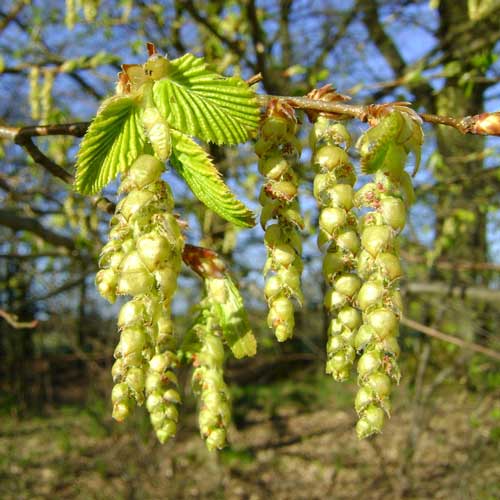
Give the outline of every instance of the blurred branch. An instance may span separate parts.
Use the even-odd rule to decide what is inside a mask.
[[[193,19],[203,26],[232,51],[241,58],[245,60],[245,53],[244,48],[239,41],[230,39],[223,34],[212,24],[210,20],[201,15],[199,7],[191,0],[181,0],[178,4],[182,7],[190,14]]]
[[[74,180],[74,177],[44,154],[34,143],[29,137],[25,137],[16,139],[15,142],[26,150],[36,163],[42,166],[54,176],[62,180],[67,183],[72,184]]]
[[[73,252],[77,249],[75,243],[72,239],[51,230],[42,225],[37,219],[18,215],[13,210],[5,209],[0,209],[0,225],[8,227],[16,231],[22,230],[30,232],[38,236],[47,242],[57,247],[63,247]]]
[[[403,317],[401,319],[401,323],[415,330],[437,339],[457,345],[457,346],[477,352],[489,357],[500,361],[500,352],[490,349],[475,343],[469,342],[464,340],[444,333],[434,328],[422,324],[409,318]]]
[[[72,289],[82,284],[88,275],[86,274],[73,280],[69,281],[58,287],[50,291],[45,294],[29,298],[27,302],[28,303],[42,302],[48,299],[58,295],[62,293]],[[92,269],[88,269],[88,274],[94,274],[96,270]]]
[[[12,314],[0,308],[0,317],[4,318],[7,323],[16,329],[25,329],[23,328],[32,329],[37,327],[39,321],[35,320],[25,322],[19,321],[17,315]]]
[[[472,286],[455,286],[442,282],[413,282],[411,283],[407,283],[404,288],[410,293],[417,294],[429,294],[445,296],[457,298],[464,300],[469,299],[495,303],[500,303],[500,290],[494,290],[486,287]]]
[[[15,20],[18,15],[27,4],[26,0],[20,0],[15,4],[13,5],[11,9],[8,13],[0,12],[0,17],[2,18],[0,21],[0,33],[4,31],[7,26],[14,20]]]
[[[400,251],[403,257],[407,262],[416,263],[428,264],[428,268],[432,266],[442,269],[457,270],[457,271],[464,270],[493,271],[500,271],[500,264],[489,262],[478,262],[460,261],[452,262],[454,261],[438,260],[434,262],[428,263],[426,257],[421,255],[414,255],[404,251]]]

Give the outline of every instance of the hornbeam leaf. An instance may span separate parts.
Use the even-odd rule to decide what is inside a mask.
[[[173,150],[170,159],[173,166],[187,183],[197,198],[209,208],[228,221],[242,227],[251,227],[255,224],[254,215],[243,203],[239,201],[224,182],[219,171],[217,170],[208,154],[196,143],[188,137],[176,130],[171,129]]]
[[[155,82],[153,88],[153,95],[156,106],[172,127],[185,133],[216,144],[235,144],[246,141],[252,131],[258,129],[260,113],[254,93],[244,81],[235,77],[223,77],[208,69],[203,59],[187,54],[170,62],[169,76]]]
[[[144,132],[141,117],[140,101],[134,96],[114,96],[103,102],[82,141],[77,159],[75,187],[78,192],[85,194],[92,194],[97,192],[116,177],[118,173],[124,171],[142,152],[145,142]]]
[[[211,303],[216,318],[221,328],[223,335],[233,354],[237,359],[247,356],[254,356],[256,353],[256,340],[251,329],[243,301],[238,289],[232,280],[229,275],[225,274],[223,278],[206,278],[207,295],[209,300],[213,294],[215,298],[222,293],[224,300],[213,300]],[[219,291],[215,294],[210,291],[212,287]]]

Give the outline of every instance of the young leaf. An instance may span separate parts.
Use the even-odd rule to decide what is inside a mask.
[[[82,194],[92,194],[98,192],[120,172],[125,170],[142,152],[145,141],[144,132],[141,117],[141,109],[137,98],[120,96],[121,97],[111,97],[102,104],[82,141],[78,155],[76,169],[75,189]]]
[[[239,359],[246,356],[254,356],[256,353],[256,340],[251,329],[242,298],[235,284],[227,274],[222,278],[206,278],[207,294],[210,300],[210,287],[224,287],[225,300],[221,301],[215,299],[212,303],[213,310],[216,318],[222,330],[224,337],[230,348],[234,356]]]
[[[257,129],[260,115],[254,92],[240,79],[223,77],[209,70],[203,59],[197,58],[191,54],[187,54],[182,57],[171,61],[169,76],[155,82],[153,89],[155,104],[172,127],[185,133],[216,144],[234,144],[246,141],[250,132]]]
[[[254,215],[246,206],[237,199],[224,182],[208,154],[196,143],[191,139],[178,131],[171,129],[173,151],[170,160],[173,166],[185,180],[197,198],[209,208],[228,221],[243,227],[251,227],[255,224]]]

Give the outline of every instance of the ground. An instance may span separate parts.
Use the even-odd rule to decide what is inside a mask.
[[[231,432],[231,447],[218,455],[207,452],[197,433],[193,402],[189,401],[177,439],[161,447],[154,439],[146,417],[140,411],[130,422],[120,425],[110,419],[108,402],[95,392],[88,395],[84,405],[55,405],[40,416],[16,417],[3,413],[0,422],[0,499],[176,499],[339,499],[458,499],[491,500],[500,498],[500,406],[498,394],[472,391],[460,383],[451,383],[434,392],[423,405],[414,405],[410,388],[402,386],[398,389],[392,417],[381,436],[359,442],[354,433],[355,414],[350,407],[354,386],[337,384],[314,375],[312,379],[242,387],[235,391],[236,424]]]

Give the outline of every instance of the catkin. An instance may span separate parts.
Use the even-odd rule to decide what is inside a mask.
[[[52,94],[55,78],[55,73],[53,70],[46,68],[43,73],[43,81],[40,94],[41,113],[41,120],[45,123],[49,121],[49,117],[52,110]]]
[[[193,388],[199,399],[198,421],[200,432],[206,443],[207,448],[211,451],[222,448],[226,445],[227,435],[227,430],[231,420],[230,391],[223,378],[224,356],[224,347],[221,337],[220,329],[216,322],[211,306],[211,302],[218,300],[219,290],[214,290],[219,280],[211,280],[207,285],[207,297],[203,304],[201,315],[194,328],[200,342],[200,348],[194,358],[195,369],[192,376]]]
[[[120,341],[115,351],[116,360],[112,372],[115,385],[112,393],[113,417],[121,422],[127,417],[134,401],[140,405],[145,402],[158,438],[162,443],[175,434],[180,398],[174,371],[178,362],[175,352],[176,344],[171,317],[170,306],[177,284],[177,277],[180,271],[184,241],[178,223],[172,213],[173,199],[170,187],[159,178],[164,168],[162,162],[149,155],[141,155],[132,165],[124,177],[119,190],[126,194],[118,204],[111,223],[110,240],[103,248],[100,260],[100,269],[96,279],[98,288],[102,296],[113,302],[117,295],[132,295],[133,299],[123,305],[119,315]]]
[[[301,148],[296,136],[297,124],[293,109],[274,100],[269,106],[262,124],[259,138],[255,146],[256,153],[259,157],[259,171],[266,179],[259,200],[262,206],[261,224],[265,231],[264,239],[267,251],[267,259],[264,270],[266,276],[265,293],[269,308],[268,319],[268,326],[274,329],[278,341],[282,342],[292,337],[295,324],[293,298],[301,305],[303,299],[300,280],[303,267],[301,258],[302,246],[299,229],[303,227],[303,220],[301,216],[297,199],[299,178],[294,166],[300,156]],[[272,219],[275,223],[267,225]]]
[[[33,66],[30,68],[29,81],[30,87],[29,98],[29,102],[31,110],[31,117],[35,120],[39,120],[41,115],[40,106],[40,68],[37,66]]]
[[[369,210],[363,217],[360,223],[362,249],[358,258],[358,272],[363,281],[357,300],[363,316],[363,323],[356,336],[355,343],[358,352],[362,353],[357,365],[359,389],[354,405],[359,417],[356,429],[358,436],[362,438],[381,432],[386,414],[390,415],[390,398],[392,382],[399,382],[400,374],[397,361],[400,350],[397,340],[402,304],[399,289],[399,280],[402,274],[397,237],[405,226],[407,206],[412,202],[411,179],[404,169],[409,150],[414,151],[418,161],[419,149],[423,135],[419,123],[409,114],[394,110],[360,138],[359,145],[362,169],[369,172],[371,164],[376,171],[374,182],[370,182],[361,188],[356,195],[355,200],[358,207]]]
[[[350,136],[344,125],[320,116],[315,123],[310,133],[310,143],[313,154],[312,161],[315,170],[314,187],[314,195],[320,207],[318,245],[320,249],[326,248],[323,264],[323,275],[330,288],[325,297],[325,306],[332,316],[328,331],[326,372],[331,374],[336,380],[343,381],[349,377],[350,369],[355,359],[354,337],[361,322],[361,314],[355,305],[358,291],[362,282],[355,273],[356,259],[360,246],[357,230],[357,218],[353,210],[354,202],[354,193],[353,186],[356,180],[356,175],[345,149],[350,146]]]

